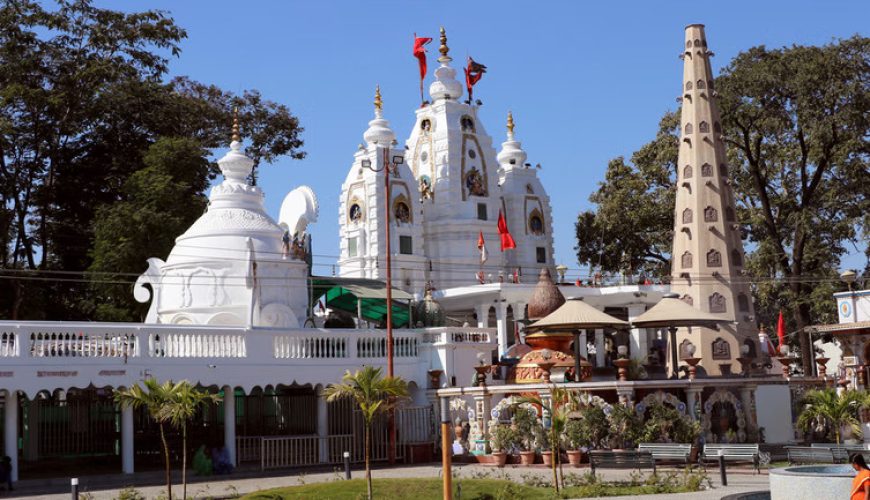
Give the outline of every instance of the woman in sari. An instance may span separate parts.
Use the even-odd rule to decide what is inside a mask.
[[[861,453],[857,453],[852,456],[851,463],[857,474],[853,480],[850,500],[870,500],[870,469]]]

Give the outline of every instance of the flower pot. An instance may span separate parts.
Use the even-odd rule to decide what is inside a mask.
[[[540,454],[542,455],[543,463],[546,466],[551,466],[552,464],[552,451],[544,451]]]
[[[567,450],[567,455],[568,461],[571,466],[578,467],[582,462],[584,453],[580,450]]]
[[[507,453],[503,452],[494,452],[490,455],[493,457],[493,463],[498,467],[504,467],[506,463],[507,459]]]
[[[530,465],[534,464],[536,456],[535,451],[519,451],[520,459],[520,465]]]

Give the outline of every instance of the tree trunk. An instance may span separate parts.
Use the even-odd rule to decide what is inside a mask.
[[[365,475],[367,486],[367,496],[368,500],[372,500],[373,496],[372,487],[372,482],[370,466],[371,442],[371,424],[370,422],[365,425],[364,445],[365,451]]]
[[[165,474],[167,490],[167,496],[169,500],[172,500],[172,496],[171,487],[172,487],[171,474],[170,458],[168,444],[165,435],[163,423],[161,422],[159,425],[161,440],[163,446],[165,463]]]
[[[182,500],[186,500],[187,498],[186,494],[187,484],[186,480],[187,470],[187,433],[186,431],[187,427],[185,421],[182,426],[183,449],[182,452],[182,473],[183,491],[183,495]]]
[[[793,310],[793,319],[795,320],[796,328],[801,354],[801,365],[805,376],[809,377],[813,375],[813,368],[812,363],[813,357],[813,347],[809,340],[809,335],[803,330],[810,322],[810,317],[809,312],[804,304],[797,304]],[[799,297],[805,293],[809,293],[809,291],[803,289],[800,283],[792,283],[790,286],[793,298]]]

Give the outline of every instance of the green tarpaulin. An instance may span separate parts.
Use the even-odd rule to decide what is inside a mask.
[[[359,303],[363,319],[375,323],[386,323],[386,283],[376,280],[356,278],[319,277],[312,277],[313,296],[315,300],[323,296],[327,307],[344,311],[357,317]],[[413,296],[401,290],[393,288],[392,293],[392,321],[394,327],[403,327],[408,326],[410,315],[408,301],[413,300]]]

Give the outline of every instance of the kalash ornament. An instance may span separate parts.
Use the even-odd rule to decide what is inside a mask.
[[[527,335],[525,340],[532,350],[524,355],[508,376],[508,383],[529,384],[579,380],[575,376],[574,358],[570,349],[574,336],[569,332],[549,332],[544,331]],[[528,306],[529,321],[536,321],[549,315],[565,303],[565,298],[553,281],[548,268],[543,268],[539,276],[539,280]],[[591,377],[592,367],[588,360],[582,359],[580,381]]]

